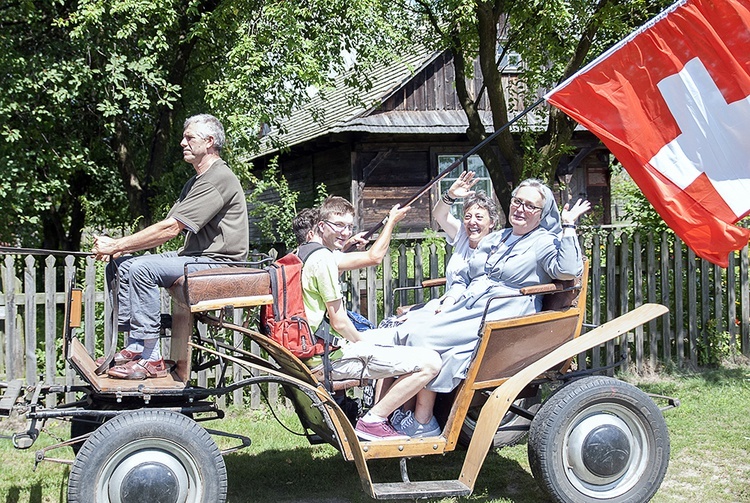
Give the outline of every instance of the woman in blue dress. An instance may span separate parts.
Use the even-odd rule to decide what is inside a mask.
[[[552,192],[540,180],[530,179],[522,182],[512,193],[509,217],[511,227],[493,233],[484,238],[465,267],[460,271],[455,282],[446,292],[438,309],[421,309],[411,313],[404,323],[396,327],[369,331],[367,337],[375,337],[402,345],[428,347],[437,351],[442,357],[442,368],[437,377],[418,395],[414,409],[392,417],[393,427],[411,436],[432,436],[440,433],[440,428],[432,413],[436,393],[452,391],[465,376],[472,353],[478,341],[481,318],[488,300],[493,297],[505,294],[517,294],[520,288],[559,279],[573,279],[582,272],[583,261],[575,229],[575,220],[591,208],[589,202],[579,200],[571,207],[566,203],[561,215],[556,206]],[[486,320],[494,320],[533,313],[541,310],[541,296],[524,296],[492,301]]]

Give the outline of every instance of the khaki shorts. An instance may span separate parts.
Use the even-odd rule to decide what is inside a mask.
[[[380,345],[369,341],[360,341],[347,344],[342,348],[343,354],[342,358],[332,362],[332,379],[336,380],[347,379],[379,379],[408,374],[419,371],[426,365],[431,365],[435,368],[441,368],[441,358],[436,351],[425,348],[406,346]]]

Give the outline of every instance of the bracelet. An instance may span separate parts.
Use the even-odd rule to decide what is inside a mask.
[[[456,201],[457,199],[450,197],[447,191],[443,193],[442,198],[441,198],[444,203],[448,205],[453,205]]]
[[[575,229],[578,227],[574,224],[570,224],[564,223],[560,225],[563,229],[568,228]]]

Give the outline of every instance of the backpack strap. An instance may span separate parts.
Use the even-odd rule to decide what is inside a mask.
[[[294,252],[300,259],[304,264],[312,253],[318,250],[325,248],[325,246],[320,243],[314,242],[308,242],[299,246]]]
[[[324,383],[325,388],[330,392],[333,393],[332,376],[331,378],[332,367],[330,359],[331,347],[330,325],[327,319],[324,319],[319,326],[314,335],[316,337],[322,338],[324,342],[324,350],[322,356]]]

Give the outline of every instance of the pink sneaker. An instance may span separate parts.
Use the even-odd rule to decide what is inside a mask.
[[[398,433],[390,424],[387,420],[373,423],[365,422],[361,419],[356,423],[355,431],[358,437],[363,440],[373,441],[374,440],[406,440],[410,438],[409,436]]]

